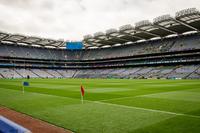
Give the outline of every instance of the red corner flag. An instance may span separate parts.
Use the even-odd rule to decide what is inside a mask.
[[[81,95],[84,96],[84,89],[82,85],[81,86]]]

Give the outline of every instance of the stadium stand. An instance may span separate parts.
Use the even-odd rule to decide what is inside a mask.
[[[155,18],[153,22],[146,20],[136,23],[135,26],[127,25],[122,26],[118,29],[110,29],[105,32],[107,33],[98,32],[93,35],[86,35],[82,41],[84,45],[83,49],[74,50],[66,49],[66,42],[62,40],[54,40],[42,38],[24,36],[16,34],[0,33],[0,78],[21,78],[29,76],[32,78],[140,78],[144,78],[193,79],[200,79],[200,32],[200,12],[195,8],[191,8],[177,12],[174,18],[169,15],[165,15]]]

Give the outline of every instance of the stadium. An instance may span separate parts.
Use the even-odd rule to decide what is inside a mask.
[[[130,133],[172,133],[196,133],[200,132],[200,43],[200,11],[196,8],[182,9],[174,14],[175,18],[170,15],[165,15],[157,17],[151,21],[147,20],[139,21],[135,25],[129,24],[116,28],[109,29],[105,31],[92,34],[85,35],[82,41],[68,41],[51,39],[4,32],[0,32],[0,115],[4,116],[12,120],[26,128],[31,132],[48,132],[39,127],[35,126],[32,127],[23,121],[19,122],[7,114],[5,110],[14,111],[27,116],[60,128],[59,132],[96,133],[117,133],[121,132]],[[0,131],[4,132],[0,118]],[[53,130],[49,132],[57,132]]]

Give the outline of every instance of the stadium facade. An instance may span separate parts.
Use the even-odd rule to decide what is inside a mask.
[[[118,29],[110,29],[105,32],[98,32],[93,35],[86,35],[82,41],[84,45],[84,49],[66,49],[66,42],[62,40],[57,40],[34,37],[27,36],[16,34],[0,33],[0,78],[22,78],[28,75],[32,78],[146,78],[193,79],[200,79],[200,13],[196,8],[189,8],[191,9],[182,10],[176,13],[175,17],[171,17],[170,15],[164,15],[156,18],[151,22],[147,20],[141,21],[135,24],[135,26],[127,25],[122,26]]]

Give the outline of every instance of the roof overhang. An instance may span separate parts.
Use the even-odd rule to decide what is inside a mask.
[[[200,28],[200,12],[195,8],[188,8],[190,9],[186,9],[176,12],[176,13],[175,17],[172,17],[172,16],[168,14],[157,17],[151,23],[149,20],[145,20],[138,22],[133,25],[129,24],[119,27],[119,29],[114,29],[114,28],[106,30],[106,32],[98,32],[93,35],[94,36],[90,35],[84,36],[83,43],[88,46],[93,47],[91,46],[102,47],[109,45],[110,46],[115,46],[127,44],[131,42],[138,42],[152,40],[158,39],[185,34],[199,32]]]
[[[51,48],[52,47],[58,48],[64,45],[65,45],[65,41],[63,40],[56,40],[44,38],[37,37],[27,36],[16,34],[10,34],[2,32],[0,32],[0,42],[10,42],[12,44],[25,45],[32,46],[49,47]]]

